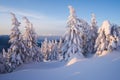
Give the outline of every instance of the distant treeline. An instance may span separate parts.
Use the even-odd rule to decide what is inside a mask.
[[[6,49],[10,47],[9,41],[8,43],[9,39],[9,35],[0,35],[0,53],[4,47],[5,50],[8,50]]]
[[[0,35],[0,52],[2,52],[3,47],[7,52],[7,50],[10,46],[9,39],[9,35]],[[60,37],[58,36],[40,36],[39,35],[38,39],[37,43],[38,41],[38,46],[41,46],[41,44],[44,40],[46,38],[49,40],[59,40]]]

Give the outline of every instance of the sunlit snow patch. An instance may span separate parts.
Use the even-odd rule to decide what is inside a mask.
[[[109,52],[110,51],[103,51],[101,55],[99,55],[99,57],[107,55]]]
[[[67,65],[66,63],[66,66],[69,66],[76,63],[76,62],[81,61],[85,59],[83,55],[81,54],[74,54],[71,58],[70,56],[70,60],[69,58]]]
[[[69,66],[79,61],[79,59],[75,58],[72,59],[68,62],[66,66]]]

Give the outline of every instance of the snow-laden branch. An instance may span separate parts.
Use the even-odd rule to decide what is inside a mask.
[[[25,28],[29,27],[31,24],[27,17],[23,17],[24,22],[25,26]]]
[[[19,26],[20,25],[20,21],[19,23],[14,13],[10,12],[12,13],[10,13],[12,17],[12,25]]]

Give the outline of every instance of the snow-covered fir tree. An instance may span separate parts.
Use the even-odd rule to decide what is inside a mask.
[[[45,39],[41,46],[41,51],[44,56],[44,60],[47,61],[54,61],[59,60],[59,56],[58,43],[56,40],[48,41],[46,37]]]
[[[90,43],[92,47],[92,42],[90,42],[92,39],[92,31],[93,33],[91,26],[85,21],[86,20],[78,19],[79,20],[79,24],[78,24],[80,32],[80,35],[83,42],[81,45],[82,47],[81,53],[82,51],[82,53],[86,58],[89,54],[90,53],[94,50],[90,50],[89,46],[90,48]],[[89,35],[89,36],[88,37],[88,35]]]
[[[98,33],[98,37],[97,37],[95,46],[96,50],[96,54],[101,55],[103,51],[107,50],[108,51],[113,51],[113,50],[118,48],[118,44],[119,40],[118,35],[120,35],[117,31],[117,26],[116,25],[112,25],[109,21],[105,20],[107,21],[104,21],[101,27],[99,28]]]
[[[12,70],[11,63],[9,62],[10,56],[11,55],[7,53],[3,47],[2,54],[0,56],[0,62],[1,60],[0,64],[1,62],[3,67],[0,68],[0,72],[1,74],[1,70],[2,68],[2,73],[5,73],[13,71]]]
[[[91,28],[89,32],[89,36],[90,36],[87,43],[88,46],[87,51],[88,49],[88,53],[92,53],[92,54],[96,51],[94,49],[95,41],[97,37],[97,23],[96,19],[95,14],[92,13],[91,17],[92,15],[91,20]]]
[[[54,40],[50,41],[48,41],[48,49],[47,47],[48,52],[47,56],[47,60],[51,61],[52,60],[53,48],[54,44]]]
[[[45,56],[45,58],[47,61],[51,61],[51,57],[53,44],[53,39],[51,42],[50,39],[47,43],[47,49],[46,47],[47,52]]]
[[[118,25],[117,24],[113,24],[112,26],[111,33],[113,36],[115,40],[116,48],[116,49],[120,47],[120,30]]]
[[[59,60],[63,60],[62,59],[63,54],[62,56],[62,50],[61,49],[63,45],[63,39],[61,37],[58,42],[58,47],[57,45],[58,51],[58,56]]]
[[[20,22],[18,22],[17,18],[16,18],[14,13],[11,13],[12,17],[12,28],[10,36],[10,40],[9,41],[11,44],[10,48],[7,50],[9,50],[8,53],[10,56],[10,60],[9,60],[11,64],[11,66],[13,69],[17,67],[19,65],[23,63],[24,55],[23,51],[24,49],[23,41],[22,40],[20,31],[18,27],[20,26]]]
[[[60,54],[61,52],[61,50],[63,42],[62,38],[60,38],[58,43],[58,47]]]
[[[120,49],[120,26],[116,25],[119,27],[116,28],[117,32],[117,36],[118,34],[117,39],[117,43],[118,41],[117,45]]]
[[[8,59],[7,58],[7,53],[4,48],[2,51],[2,53],[0,53],[0,74],[3,73],[9,72],[8,71],[8,69],[9,67],[7,63]]]
[[[47,60],[48,52],[48,41],[46,37],[44,41],[41,45],[41,52],[44,57],[44,60]]]
[[[5,64],[6,62],[1,52],[0,55],[0,73],[4,73],[7,72],[5,68]]]
[[[51,57],[53,45],[54,44],[53,39],[51,42],[50,40],[48,41],[46,37],[45,39],[41,46],[41,51],[44,56],[44,61],[51,61]]]
[[[58,47],[58,42],[55,40],[56,41],[52,42],[51,51],[50,59],[51,61],[55,60],[59,60],[59,56]]]
[[[82,37],[83,33],[79,31],[82,31],[80,30],[81,28],[79,27],[83,27],[79,25],[82,25],[78,23],[80,23],[80,20],[77,18],[74,8],[71,6],[68,7],[70,11],[70,16],[68,17],[67,26],[68,29],[65,34],[63,38],[64,40],[62,48],[63,59],[65,60],[69,60],[67,59],[74,54],[76,54],[76,53],[80,55],[80,56],[84,56],[82,54],[83,41]]]
[[[9,65],[10,54],[8,54],[8,51],[7,53],[3,47],[2,54],[2,55],[5,60],[7,65]]]
[[[43,59],[43,55],[42,55],[40,50],[38,46],[37,45],[37,36],[34,30],[32,23],[25,17],[23,18],[25,22],[25,28],[26,28],[25,32],[23,36],[24,41],[27,51],[25,58],[26,56],[26,62],[37,61],[42,61]]]
[[[8,54],[7,53],[3,47],[2,54],[2,55],[5,59],[6,58]]]

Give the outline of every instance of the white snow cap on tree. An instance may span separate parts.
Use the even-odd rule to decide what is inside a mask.
[[[68,6],[70,12],[70,16],[76,16],[76,14],[74,8],[72,6]]]
[[[111,27],[112,27],[110,22],[107,20],[105,20],[102,25],[101,29],[104,30],[105,34],[106,35],[112,34],[111,33]]]

